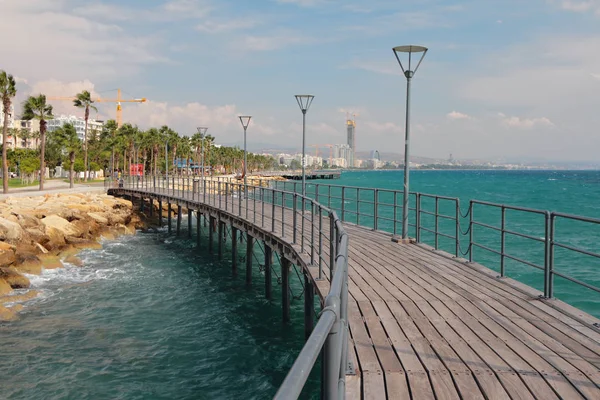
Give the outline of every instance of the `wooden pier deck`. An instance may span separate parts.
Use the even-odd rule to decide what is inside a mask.
[[[477,264],[470,264],[418,244],[399,244],[392,241],[389,234],[350,224],[344,224],[349,236],[349,297],[348,316],[350,332],[349,357],[357,373],[346,377],[346,399],[541,399],[600,399],[600,320],[560,301],[543,299],[537,290],[507,278],[499,279],[496,273]],[[323,299],[329,291],[329,281],[317,280],[318,270],[315,266],[308,266],[317,294]],[[271,208],[254,207],[250,202],[248,221],[261,221],[261,211],[270,219]],[[283,232],[278,221],[274,234],[289,242],[293,234],[288,226]],[[292,219],[292,211],[276,206],[275,218]],[[238,210],[239,201],[230,197],[230,209]],[[324,252],[328,253],[329,247],[324,242]]]
[[[354,226],[346,225],[350,238],[349,307],[349,321],[353,358],[359,374],[347,378],[347,399],[600,399],[600,332],[597,319],[559,301],[539,299],[537,291],[511,280],[501,280],[490,270],[456,261],[415,244],[398,244],[391,241],[389,235]]]

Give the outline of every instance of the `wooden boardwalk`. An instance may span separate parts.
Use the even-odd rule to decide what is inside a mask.
[[[350,241],[350,262],[349,285],[350,295],[349,316],[354,362],[358,369],[358,375],[347,379],[347,398],[362,399],[600,399],[600,330],[592,324],[600,321],[557,300],[541,300],[535,290],[510,280],[499,280],[493,272],[481,267],[473,267],[414,244],[398,244],[391,241],[389,235],[347,225]]]
[[[391,241],[391,235],[345,223],[350,240],[349,257],[349,298],[350,356],[357,373],[346,377],[346,399],[600,399],[600,320],[557,300],[546,300],[539,297],[540,292],[510,279],[498,279],[494,272],[476,264],[468,264],[417,244],[399,244]],[[292,235],[291,228],[278,224],[283,214],[288,222],[292,219],[291,210],[276,206],[275,235],[290,242]],[[318,269],[314,266],[308,266],[317,294],[323,299],[329,291],[328,280],[316,280]],[[249,203],[249,221],[260,221],[262,208]],[[238,200],[230,199],[233,211],[238,209]],[[324,259],[328,258],[328,245],[324,243]],[[271,209],[267,206],[264,217],[271,217]]]

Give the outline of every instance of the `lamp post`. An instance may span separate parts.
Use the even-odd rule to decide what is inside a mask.
[[[244,179],[244,184],[245,189],[244,191],[246,199],[247,197],[247,179],[246,175],[247,171],[247,143],[246,136],[247,128],[249,124],[252,117],[250,116],[239,116],[239,118],[244,130],[244,167],[243,171]]]
[[[204,138],[208,129],[207,127],[197,127],[197,130],[200,136],[201,148],[201,165],[202,177],[204,180],[204,150],[203,146],[204,142]]]
[[[306,114],[311,105],[315,95],[295,95],[295,97],[303,115],[303,122],[302,145],[302,195],[305,196],[305,167],[306,163],[305,148],[305,132],[306,118]]]
[[[409,186],[409,150],[410,128],[410,94],[411,80],[421,63],[428,50],[426,47],[412,45],[396,46],[393,49],[394,54],[407,80],[406,103],[405,147],[404,158],[404,182],[403,205],[402,238],[405,241],[408,237]],[[399,57],[399,53],[408,53],[408,68],[405,69]],[[423,53],[413,71],[412,67],[412,57],[413,53]]]

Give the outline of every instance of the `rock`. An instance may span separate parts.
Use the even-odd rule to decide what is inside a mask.
[[[37,228],[40,224],[39,219],[29,213],[24,213],[26,212],[19,211],[19,213],[13,212],[17,217],[18,218],[18,222],[22,228],[26,229],[29,228]]]
[[[67,220],[57,215],[51,215],[42,219],[41,221],[46,227],[46,228],[50,227],[56,229],[60,232],[66,237],[67,236],[79,237],[81,234],[80,230],[72,224]],[[48,231],[45,232],[48,233]]]
[[[21,239],[23,234],[23,230],[19,224],[8,219],[0,217],[0,240],[4,240],[17,241]]]
[[[0,249],[0,267],[5,267],[9,266],[15,262],[16,258],[14,249],[8,249],[6,250]]]
[[[1,305],[0,306],[0,321],[11,321],[16,319],[17,315],[14,309],[14,307],[8,308]]]
[[[45,248],[39,243],[35,243],[35,246],[44,254],[48,253],[48,250]]]
[[[47,243],[50,239],[48,235],[43,231],[43,227],[40,228],[28,228],[25,230],[28,235],[33,242],[37,242],[38,243],[43,244]]]
[[[63,268],[64,266],[60,260],[58,256],[48,255],[50,254],[43,254],[45,255],[40,255],[39,258],[44,268],[48,269],[52,269]]]
[[[22,275],[15,269],[12,267],[7,267],[9,268],[3,267],[5,268],[0,268],[0,278],[4,279],[13,289],[20,289],[27,288],[31,285],[29,279]]]
[[[71,264],[78,267],[82,267],[83,265],[83,261],[78,257],[74,255],[70,255],[64,259],[64,262]]]
[[[108,218],[105,216],[99,213],[95,212],[91,212],[87,214],[89,215],[88,216],[93,219],[98,223],[102,225],[108,225]]]
[[[49,250],[56,250],[62,247],[66,244],[65,238],[62,232],[55,228],[48,226],[46,228],[46,233],[49,237],[49,241],[44,244],[45,248]]]
[[[12,293],[12,289],[11,287],[5,279],[1,278],[0,279],[0,296],[3,296]]]
[[[19,271],[25,273],[37,275],[41,275],[42,271],[42,263],[40,259],[34,254],[29,253],[29,254],[17,254],[17,260],[15,264],[15,268]]]

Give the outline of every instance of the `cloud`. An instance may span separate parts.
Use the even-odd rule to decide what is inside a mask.
[[[446,114],[446,117],[451,120],[467,120],[472,119],[472,117],[466,114],[455,111],[449,112],[451,113]]]
[[[311,43],[315,40],[302,34],[285,33],[281,34],[273,34],[266,36],[247,35],[241,38],[241,49],[248,51],[272,51],[281,49],[292,45],[305,44]]]
[[[195,27],[196,30],[213,34],[233,31],[242,30],[253,28],[263,23],[257,19],[247,18],[240,18],[238,19],[227,19],[218,21],[216,20],[209,20],[204,22],[200,24]]]
[[[583,1],[575,0],[564,0],[559,2],[562,9],[574,12],[584,13],[590,11],[596,12],[600,11],[600,1],[596,0],[589,0]]]
[[[312,7],[320,5],[322,5],[328,2],[328,0],[275,0],[277,3],[282,4],[293,4],[302,7]]]
[[[536,127],[554,127],[555,125],[551,120],[546,117],[532,118],[522,118],[515,116],[507,116],[502,113],[498,113],[498,115],[501,119],[502,123],[507,126],[513,128],[530,129]]]

